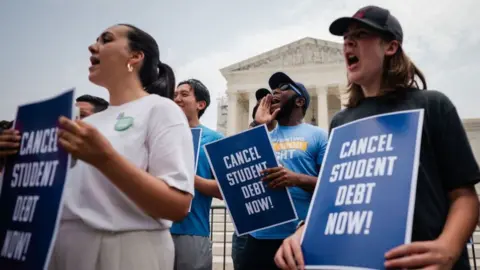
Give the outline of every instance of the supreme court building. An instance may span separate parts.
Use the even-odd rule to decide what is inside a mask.
[[[271,75],[278,71],[284,72],[294,80],[303,83],[309,92],[311,98],[310,105],[306,113],[305,121],[327,129],[331,118],[341,107],[341,94],[344,90],[346,85],[346,73],[343,54],[342,44],[307,37],[302,39],[221,69],[221,73],[227,81],[226,97],[219,100],[218,116],[219,130],[226,135],[231,135],[248,128],[248,124],[252,121],[251,115],[256,104],[255,91],[260,88],[268,88],[268,80]],[[225,119],[226,108],[229,109]]]

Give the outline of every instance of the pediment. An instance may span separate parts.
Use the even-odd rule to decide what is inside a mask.
[[[302,39],[272,50],[221,69],[221,73],[268,68],[273,68],[292,67],[313,64],[335,64],[344,63],[343,49],[343,45],[339,43],[306,37]]]

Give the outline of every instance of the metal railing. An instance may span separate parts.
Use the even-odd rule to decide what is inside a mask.
[[[213,233],[215,232],[214,225],[214,215],[215,213],[219,213],[223,214],[223,257],[223,268],[221,269],[225,270],[226,268],[226,254],[227,238],[226,240],[227,234],[227,210],[225,206],[223,205],[216,205],[218,206],[213,206],[211,207],[210,216],[210,226],[211,230],[210,239],[213,244]],[[478,269],[477,266],[477,261],[475,249],[475,245],[473,237],[472,237],[469,244],[471,249],[472,254],[471,259],[473,263],[473,269]]]
[[[474,268],[473,269],[477,270],[477,260],[475,250],[475,246],[473,236],[471,239],[470,245],[472,253],[472,257],[473,265]]]
[[[221,269],[225,270],[226,268],[226,254],[227,238],[226,240],[227,234],[227,210],[225,206],[221,205],[217,206],[213,206],[211,207],[210,216],[210,239],[213,246],[213,235],[215,231],[214,224],[214,214],[217,213],[223,213],[223,264],[223,268]],[[212,248],[212,252],[213,254],[213,250]]]

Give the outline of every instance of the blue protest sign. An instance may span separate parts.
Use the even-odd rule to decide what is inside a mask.
[[[358,120],[333,129],[330,137],[327,151],[306,221],[306,226],[302,239],[302,249],[307,269],[384,269],[384,255],[388,250],[411,241],[411,237],[420,149],[423,121],[423,110],[412,110],[379,115]]]
[[[217,141],[204,145],[205,150],[212,169],[227,207],[232,217],[236,232],[239,236],[286,223],[298,219],[290,194],[286,188],[271,189],[261,180],[263,176],[259,173],[265,169],[279,166],[274,154],[266,126],[263,125]]]
[[[57,132],[58,118],[63,115],[71,120],[74,116],[74,88],[51,99],[35,103],[19,106],[14,125],[15,129],[19,130],[21,134],[21,144],[18,154],[7,159],[4,173],[0,199],[0,243],[2,243],[0,254],[0,269],[33,270],[47,268],[50,255],[52,251],[61,213],[62,198],[65,181],[69,169],[70,155],[57,145]]]
[[[197,166],[198,162],[201,137],[202,133],[202,129],[200,128],[191,128],[192,136],[193,140],[194,152],[194,156],[195,160],[194,163],[195,173],[197,170]]]

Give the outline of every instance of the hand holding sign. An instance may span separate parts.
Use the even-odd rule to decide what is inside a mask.
[[[19,153],[7,157],[1,183],[0,207],[0,269],[35,270],[46,269],[55,239],[61,213],[63,192],[69,169],[70,157],[67,152],[60,148],[57,143],[58,139],[57,127],[59,115],[63,115],[69,118],[73,118],[75,90],[71,89],[55,97],[46,100],[19,106],[13,129],[0,132],[0,148],[11,148],[6,151],[1,151],[0,156],[8,154],[12,148]]]
[[[440,240],[433,241],[416,242],[409,244],[402,245],[391,250],[385,254],[386,261],[385,266],[386,268],[405,269],[429,269],[433,270],[440,269],[452,269],[453,266],[459,255],[453,254],[451,245]]]
[[[305,265],[301,248],[301,240],[302,236],[305,226],[300,227],[294,234],[285,239],[280,247],[276,253],[274,260],[277,266],[282,269],[287,269],[291,270],[304,269],[304,265]]]
[[[13,129],[10,129],[6,130],[2,130],[0,133],[0,157],[3,157],[17,153],[20,145],[20,136],[18,131]]]
[[[393,248],[411,241],[413,217],[415,204],[416,188],[423,120],[423,110],[413,110],[378,115],[361,119],[332,129],[326,156],[322,166],[319,178],[307,218],[301,246],[306,265],[311,269],[351,268],[356,269],[385,269],[385,252]],[[414,251],[410,253],[403,253],[399,256],[418,253]],[[427,248],[419,253],[428,253]],[[397,257],[389,254],[389,258]]]
[[[281,167],[268,168],[262,171],[262,174],[267,175],[261,179],[264,181],[267,181],[269,187],[274,188],[297,186],[299,183],[299,178],[297,174],[291,171],[284,167],[279,166]]]
[[[266,168],[278,168],[278,164],[271,144],[266,126],[263,125],[205,145],[205,150],[221,192],[233,220],[237,236],[284,224],[297,219],[297,214],[287,188],[273,189],[266,187],[262,173]]]
[[[61,129],[58,131],[59,141],[62,147],[74,157],[82,160],[94,166],[98,166],[104,162],[109,153],[114,151],[113,148],[106,138],[94,127],[80,120],[73,121],[61,116],[59,120]]]

